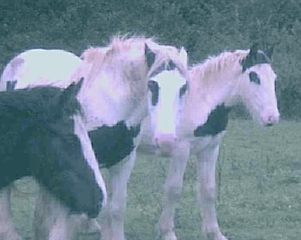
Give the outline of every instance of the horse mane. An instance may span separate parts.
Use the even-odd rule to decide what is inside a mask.
[[[100,85],[105,85],[106,93],[110,92],[114,94],[116,98],[121,95],[131,99],[132,101],[139,102],[144,95],[143,93],[147,91],[147,85],[146,83],[147,77],[161,65],[168,60],[172,60],[176,65],[183,75],[186,75],[187,69],[186,63],[182,63],[179,56],[179,51],[176,47],[160,45],[152,38],[142,36],[116,35],[111,38],[109,45],[102,47],[91,47],[84,51],[81,57],[83,60],[81,64],[71,78],[71,82],[75,82],[83,76],[85,80],[79,96],[85,98],[85,89],[90,88],[94,81],[105,81]],[[145,44],[157,55],[154,63],[150,69],[148,69],[145,53]],[[109,76],[101,75],[102,73],[109,74]]]
[[[129,91],[132,99],[136,99],[138,102],[141,97],[142,92],[146,91],[146,85],[141,80],[147,79],[147,75],[149,72],[145,57],[145,44],[147,44],[158,56],[155,61],[155,66],[159,65],[168,57],[172,58],[179,67],[180,69],[184,69],[177,59],[175,54],[178,52],[176,48],[161,46],[155,42],[153,38],[149,38],[142,36],[116,35],[111,38],[109,45],[105,47],[91,47],[84,51],[81,57],[84,61],[82,63],[73,75],[71,82],[76,81],[83,76],[85,79],[81,92],[85,92],[84,88],[89,88],[99,75],[105,68],[109,68],[112,74],[118,74],[117,70],[120,71],[120,77],[112,78],[110,79],[111,85],[123,92],[122,95]],[[119,95],[116,91],[115,94]]]
[[[77,79],[79,79],[78,76],[84,77],[86,83],[91,82],[96,77],[100,70],[105,60],[107,54],[108,48],[102,47],[90,47],[84,51],[80,57],[83,61],[79,68],[77,69],[75,74],[73,76]]]
[[[191,79],[194,81],[203,81],[207,79],[213,79],[208,77],[214,74],[218,74],[222,71],[231,67],[239,66],[241,60],[245,58],[248,54],[250,50],[237,50],[233,52],[226,51],[216,56],[210,56],[205,60],[201,63],[195,65],[191,67],[189,72],[190,72]]]
[[[85,77],[85,85],[89,85],[89,83],[93,82],[99,73],[102,69],[103,65],[110,62],[117,55],[122,53],[122,51],[131,51],[133,47],[138,46],[138,48],[144,46],[144,42],[151,41],[151,39],[140,37],[128,37],[127,35],[123,36],[115,35],[117,36],[113,36],[109,45],[105,47],[92,47],[92,46],[87,49],[82,53],[81,58],[83,62],[73,75],[72,81],[77,80],[81,77]],[[128,54],[127,57],[131,58],[133,54]]]
[[[22,89],[17,89],[13,91],[8,91],[0,92],[0,119],[6,119],[6,122],[14,122],[18,119],[22,118],[24,119],[28,119],[31,123],[36,122],[41,122],[46,123],[50,121],[55,118],[57,112],[60,107],[60,97],[63,91],[63,89],[57,87],[49,86],[41,86],[37,87]],[[65,105],[63,110],[69,117],[76,114],[81,114],[82,112],[81,105],[75,97]]]

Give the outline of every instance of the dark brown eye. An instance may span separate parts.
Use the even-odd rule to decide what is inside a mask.
[[[180,99],[186,92],[188,87],[187,83],[183,85],[180,89],[179,93]]]
[[[159,93],[159,87],[158,83],[152,80],[148,81],[148,87],[152,95],[151,101],[153,106],[154,106],[158,103]]]
[[[260,83],[260,79],[257,73],[255,72],[250,72],[249,75],[250,81],[255,83],[259,85],[260,85],[261,81]]]

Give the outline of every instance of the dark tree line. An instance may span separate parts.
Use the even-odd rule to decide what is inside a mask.
[[[275,44],[275,49],[273,62],[279,78],[277,92],[282,116],[293,118],[301,118],[301,86],[300,75],[301,67],[299,61],[301,57],[301,0],[252,0],[248,1],[236,0],[150,0],[146,1],[136,0],[66,0],[0,0],[0,36],[1,40],[0,49],[0,66],[2,66],[18,52],[31,48],[61,48],[78,54],[89,45],[103,45],[107,43],[112,35],[118,33],[123,34],[127,33],[150,36],[155,36],[159,42],[181,46],[185,46],[189,53],[191,63],[200,62],[207,56],[217,54],[226,49],[247,49],[253,42],[258,42],[263,49]]]

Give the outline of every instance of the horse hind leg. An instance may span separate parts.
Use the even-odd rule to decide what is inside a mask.
[[[189,156],[189,142],[183,142],[177,144],[174,151],[170,160],[168,174],[165,183],[164,198],[163,209],[160,217],[159,224],[160,232],[159,234],[161,239],[166,240],[178,240],[174,231],[174,217],[176,206],[179,200],[182,190],[184,174]]]
[[[11,187],[9,186],[0,191],[0,240],[22,240],[21,236],[18,234],[14,226],[11,214],[11,205],[10,201]]]

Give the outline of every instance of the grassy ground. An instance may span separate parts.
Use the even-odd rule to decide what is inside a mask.
[[[220,225],[222,232],[232,240],[299,240],[301,235],[301,141],[301,123],[283,121],[273,128],[261,128],[251,121],[231,120],[222,145],[217,171],[218,191],[217,211]],[[160,212],[166,168],[168,161],[164,159],[155,159],[150,156],[139,155],[129,184],[126,223],[126,235],[129,240],[156,240],[156,227]],[[194,159],[190,159],[186,172],[183,192],[175,220],[177,234],[180,240],[198,240],[203,239],[201,231],[201,219],[195,196],[195,184],[196,176]],[[13,200],[13,212],[18,229],[25,239],[32,239],[31,226],[33,211],[33,198],[28,195],[17,192]],[[18,183],[18,190],[35,193],[37,188],[31,180],[26,179]],[[80,239],[96,240],[94,236],[81,236]]]

